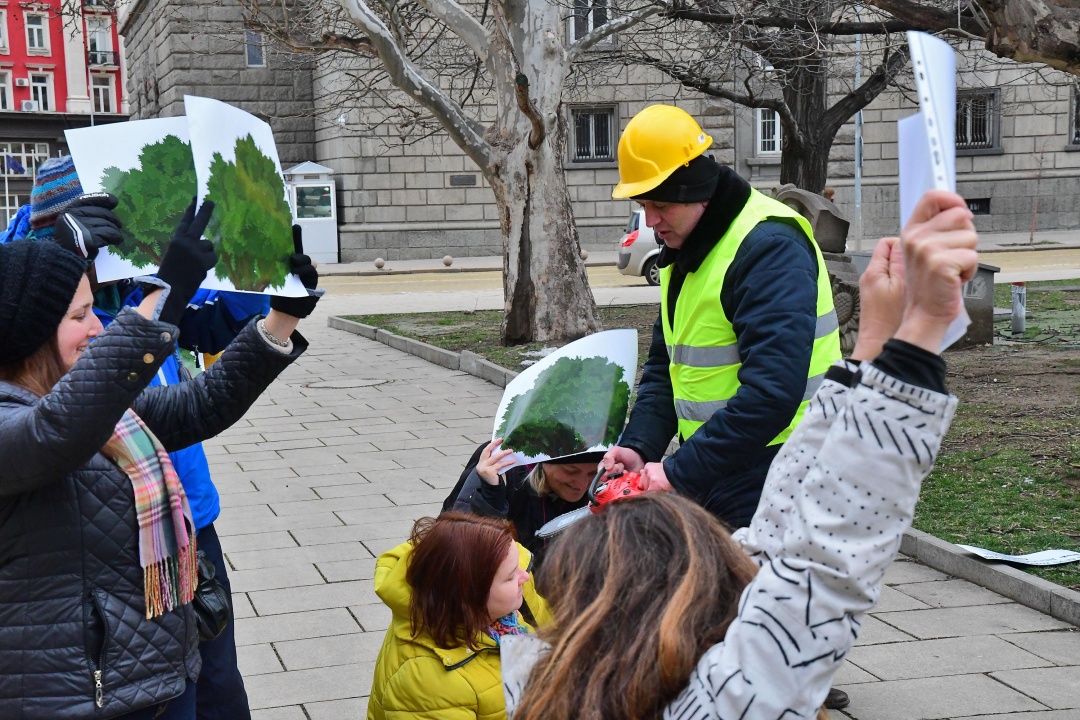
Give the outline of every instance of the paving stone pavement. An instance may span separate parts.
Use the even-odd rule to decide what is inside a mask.
[[[343,299],[327,298],[317,314],[300,326],[312,348],[277,381],[238,424],[205,445],[224,508],[217,524],[233,581],[240,663],[256,720],[351,720],[364,717],[373,667],[390,616],[371,589],[375,557],[405,539],[414,518],[435,513],[473,447],[488,437],[501,390],[475,377],[436,366],[373,341],[326,327],[326,315],[344,310]],[[1080,720],[1080,630],[977,587],[908,560],[891,568],[879,607],[865,619],[861,638],[835,682],[852,696],[851,707],[831,717],[864,720],[975,718],[983,720]]]

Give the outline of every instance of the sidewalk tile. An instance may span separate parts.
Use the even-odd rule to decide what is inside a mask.
[[[984,606],[906,611],[881,614],[887,622],[903,631],[922,639],[1037,631],[1067,628],[1069,625],[1024,606],[1013,603]]]
[[[366,717],[367,707],[367,698],[366,693],[364,697],[322,702],[305,703],[304,707],[308,714],[310,720],[361,720]]]
[[[894,589],[933,607],[953,607],[1007,603],[1011,601],[994,592],[962,579],[952,579],[944,581],[894,585]]]
[[[876,614],[912,610],[929,609],[928,605],[889,586],[882,586],[880,598],[873,611]]]
[[[249,645],[237,648],[238,664],[242,677],[247,677],[260,674],[279,672],[284,670],[272,645],[268,643]]]
[[[1058,665],[1080,665],[1080,628],[1059,631],[1000,635],[1002,639],[1007,641]],[[1080,682],[1080,670],[1078,670],[1078,682]]]
[[[286,617],[276,616],[236,619],[236,637],[238,646],[278,642],[299,639],[335,636],[363,631],[354,618],[344,607],[295,613]]]
[[[294,483],[292,487],[281,489],[274,489],[260,490],[255,493],[244,493],[237,495],[223,496],[221,503],[223,508],[236,508],[260,504],[283,503],[292,501],[313,500],[319,500],[318,496],[309,488]]]
[[[332,583],[359,580],[371,581],[373,579],[376,560],[372,558],[367,560],[363,559],[337,561],[317,562],[316,567],[320,574],[325,577],[327,583]]]
[[[299,564],[343,560],[368,559],[373,557],[361,542],[339,542],[339,543],[314,546],[299,546],[267,550],[258,550],[242,552],[226,552],[230,565],[238,570],[254,570],[266,568],[282,568],[293,567]]]
[[[290,706],[253,710],[251,715],[252,720],[307,720],[307,716],[300,705],[294,705]]]
[[[880,679],[869,673],[852,663],[850,654],[848,658],[838,671],[833,681],[833,686],[858,684],[870,682],[876,682]]]
[[[1044,710],[1046,707],[984,675],[961,675],[948,677],[876,682],[840,687],[849,692],[851,703],[844,713],[859,720],[937,720],[963,715]]]
[[[1000,714],[988,715],[965,716],[963,720],[1080,720],[1080,710],[1075,709],[1071,710],[1057,710],[1043,711],[1020,714],[1010,714],[1004,715]]]
[[[284,530],[289,531],[306,528],[321,528],[339,526],[343,523],[337,516],[330,512],[290,517],[273,517],[269,519],[261,519],[254,522],[245,518],[233,518],[231,510],[224,512],[214,524],[218,534],[222,537],[249,534],[258,534]]]
[[[374,631],[370,632],[355,633],[334,637],[288,641],[275,643],[275,648],[286,670],[291,671],[339,665],[356,664],[371,660],[376,657],[385,637],[385,631]]]
[[[379,600],[370,581],[352,581],[339,583],[315,585],[275,590],[249,592],[248,596],[260,617],[317,610],[375,603]]]
[[[391,502],[382,494],[368,494],[337,498],[320,499],[312,491],[312,499],[293,502],[275,502],[270,505],[275,515],[282,517],[328,512],[338,512],[348,510],[373,510],[391,507]]]
[[[993,677],[1053,709],[1080,709],[1080,664],[1074,666],[1019,670],[1010,670],[991,673]]]
[[[857,645],[871,645],[896,642],[904,642],[914,640],[912,636],[901,631],[870,615],[863,617]]]
[[[234,592],[249,592],[261,590],[303,586],[308,585],[325,584],[325,580],[312,563],[300,561],[290,564],[267,568],[243,570],[233,570],[229,572],[229,579]]]
[[[375,494],[380,495],[396,492],[419,492],[430,490],[431,486],[416,478],[390,481],[368,481],[361,478],[359,482],[350,484],[330,485],[326,486],[322,485],[313,486],[313,490],[322,499],[342,498],[354,496]]]
[[[886,572],[884,581],[886,585],[893,585],[944,580],[950,579],[948,575],[914,561],[907,561],[899,560],[892,563]]]
[[[245,680],[253,711],[257,709],[355,697],[368,693],[375,662],[367,662],[349,666],[339,666],[332,669],[312,669],[260,675]]]
[[[981,673],[1003,670],[1044,667],[1051,663],[993,636],[970,637],[929,640],[856,647],[849,653],[849,659],[859,667],[883,680],[895,680]]]
[[[365,632],[384,632],[388,629],[392,616],[390,609],[382,602],[364,605],[349,606],[349,611]]]

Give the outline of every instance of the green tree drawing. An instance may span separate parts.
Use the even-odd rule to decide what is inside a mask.
[[[123,223],[124,243],[111,249],[137,266],[159,265],[174,228],[197,191],[197,181],[190,145],[173,135],[169,135],[160,141],[143,147],[139,155],[139,166],[125,172],[116,167],[105,168],[101,180],[104,191],[117,196],[119,204],[115,211]]]
[[[219,153],[214,153],[210,168],[207,199],[212,200],[216,207],[207,232],[208,237],[217,239],[219,258],[215,271],[219,277],[227,277],[237,289],[261,291],[269,287],[282,285],[288,272],[288,259],[293,251],[291,228],[292,218],[289,206],[286,201],[283,181],[273,161],[261,152],[250,134],[237,140],[235,148],[235,162],[226,162]]]
[[[603,357],[577,358],[563,357],[539,374],[532,389],[512,398],[504,414],[497,435],[504,437],[504,446],[531,456],[542,454],[554,457],[581,452],[594,445],[615,443],[622,429],[629,403],[630,389],[621,366]]]

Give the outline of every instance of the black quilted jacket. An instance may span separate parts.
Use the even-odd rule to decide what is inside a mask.
[[[7,720],[109,718],[166,700],[183,692],[185,680],[197,678],[200,667],[196,633],[189,606],[149,621],[146,617],[133,491],[129,478],[99,452],[126,408],[132,407],[170,452],[216,435],[242,416],[259,395],[307,346],[302,337],[294,335],[294,352],[288,356],[268,346],[252,323],[244,329],[216,364],[192,382],[164,387],[145,388],[175,344],[176,327],[126,311],[97,338],[52,393],[40,399],[19,387],[0,382],[0,718]]]

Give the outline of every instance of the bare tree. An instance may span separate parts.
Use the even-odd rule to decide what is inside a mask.
[[[782,126],[781,181],[817,193],[826,185],[831,147],[840,128],[889,86],[908,63],[907,46],[902,32],[914,26],[845,0],[769,0],[751,3],[728,0],[707,0],[691,8],[682,7],[666,12],[622,35],[617,49],[596,57],[596,62],[650,66],[691,90],[749,107],[775,110]],[[860,83],[853,83],[855,62],[864,67]],[[856,35],[862,36],[858,54],[853,41]]]
[[[336,76],[343,89],[354,83],[370,86],[384,78],[395,97],[386,97],[385,109],[421,108],[475,162],[494,191],[504,243],[504,344],[577,338],[600,328],[598,313],[587,280],[563,170],[567,129],[562,107],[563,89],[574,61],[596,43],[663,9],[647,0],[574,41],[567,40],[565,10],[547,0],[489,0],[466,5],[450,0],[316,0],[266,5],[257,0],[240,0],[251,22],[292,50],[323,56],[343,68]]]

